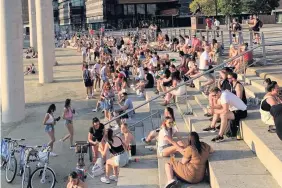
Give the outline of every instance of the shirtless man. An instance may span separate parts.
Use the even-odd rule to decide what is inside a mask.
[[[85,183],[79,179],[77,173],[74,171],[70,173],[69,177],[69,181],[67,185],[67,188],[86,188],[88,187],[86,183]]]

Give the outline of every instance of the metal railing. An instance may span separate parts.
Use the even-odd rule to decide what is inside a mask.
[[[115,117],[111,120],[105,123],[104,125],[106,125],[121,118],[123,116],[138,109],[143,106],[148,104],[153,101],[154,101],[159,98],[174,90],[178,89],[179,87],[183,86],[188,87],[185,85],[192,83],[194,80],[199,78],[202,77],[202,76],[212,72],[213,71],[214,71],[217,69],[223,68],[226,64],[248,53],[253,51],[255,49],[261,46],[258,46],[254,48],[246,51],[237,55],[237,56],[230,58],[226,60],[224,60],[224,62],[200,74],[185,82],[176,86],[177,87],[172,88],[165,92],[154,97],[132,109],[127,110],[126,112],[119,115]],[[187,96],[187,91],[186,93],[186,98]],[[192,130],[191,128],[190,126],[190,130]],[[188,107],[187,108],[188,110]]]
[[[137,122],[136,122],[131,125],[127,127],[130,128],[134,127],[134,128],[138,126],[135,126],[141,123],[149,118],[151,118],[152,128],[153,129],[154,129],[154,125],[152,120],[152,116],[156,115],[160,115],[160,112],[158,111],[154,113],[149,115],[149,116],[146,117],[142,119]],[[114,134],[116,134],[117,135],[121,133],[121,131],[120,131]],[[144,125],[140,126],[143,128],[143,133],[144,131]]]

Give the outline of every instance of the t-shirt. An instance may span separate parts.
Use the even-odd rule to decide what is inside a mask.
[[[192,41],[190,39],[186,38],[185,40],[185,44],[189,46],[192,46]]]
[[[102,140],[104,132],[104,124],[100,123],[100,125],[98,129],[96,129],[92,126],[91,128],[90,126],[89,133],[92,134],[92,140],[94,141],[98,141],[100,142]]]
[[[205,51],[201,54],[200,58],[199,69],[202,70],[207,70],[209,68],[208,63],[207,65],[205,61],[207,60],[208,62],[210,59],[209,54]]]
[[[133,109],[133,104],[131,99],[126,99],[124,103],[125,104],[123,105],[128,107],[126,111],[129,110]],[[128,113],[128,116],[132,116],[133,115],[133,111],[132,111]]]
[[[154,86],[154,78],[151,73],[147,73],[146,75],[146,79],[148,82],[145,87],[148,88],[153,88]]]
[[[143,67],[138,67],[137,70],[138,77],[141,79],[144,79],[145,76],[144,72]]]
[[[170,136],[169,137],[174,135],[177,131],[176,127],[174,126],[170,129],[168,129],[168,130],[162,127],[160,130],[158,138],[158,146],[159,148],[165,146],[169,144],[170,143],[166,140],[164,140],[165,135],[166,136]]]
[[[99,73],[100,73],[101,64],[96,63],[93,68],[93,69],[97,71],[94,72]]]
[[[221,104],[229,104],[229,110],[232,111],[240,110],[245,111],[247,108],[246,104],[238,97],[234,94],[227,90],[225,91],[223,91],[221,95],[220,100]]]
[[[220,25],[220,23],[217,19],[214,23],[215,26],[219,27]]]
[[[106,70],[106,66],[103,66],[101,70],[101,76],[102,80],[106,80],[107,76]]]
[[[151,58],[150,63],[153,67],[157,67],[157,63],[158,63],[156,58]]]
[[[86,54],[86,49],[87,51],[86,47],[82,47],[81,50],[83,54]]]

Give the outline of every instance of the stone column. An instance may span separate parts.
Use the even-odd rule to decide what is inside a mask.
[[[54,29],[53,31],[54,25],[53,12],[53,8],[52,1],[50,0],[35,0],[36,10],[37,39],[38,49],[38,61],[39,79],[39,83],[43,84],[44,83],[49,83],[53,81],[53,66],[55,62],[55,54],[54,49],[55,51],[54,36]]]
[[[17,0],[0,0],[0,58],[1,82],[0,90],[1,88],[2,112],[2,123],[11,123],[18,122],[24,119],[25,113],[24,83],[23,68],[23,33],[22,10],[22,5],[21,1]]]
[[[29,18],[30,37],[30,46],[34,48],[37,52],[37,41],[36,24],[36,13],[35,4],[35,0],[28,0],[28,4]]]

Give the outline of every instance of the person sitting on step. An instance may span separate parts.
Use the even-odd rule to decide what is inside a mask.
[[[207,166],[207,162],[210,154],[215,151],[209,145],[205,143],[200,141],[199,136],[196,132],[191,132],[188,137],[188,144],[185,146],[181,146],[177,147],[177,151],[183,155],[181,160],[177,161],[172,157],[169,162],[165,164],[165,170],[167,178],[167,183],[165,188],[178,187],[178,181],[174,179],[174,175],[178,179],[191,184],[195,184],[200,182],[204,179]]]
[[[168,117],[166,117],[161,126],[158,137],[157,149],[158,153],[161,157],[167,157],[176,152],[175,147],[177,147],[179,146],[179,142],[174,141],[173,138],[173,137],[178,131],[177,127],[174,124],[174,122],[172,118]]]
[[[218,102],[220,105],[215,106],[211,106],[210,109],[213,115],[213,118],[211,124],[208,128],[203,129],[203,131],[208,131],[215,132],[216,130],[215,126],[218,119],[219,118],[221,119],[220,132],[219,130],[218,136],[217,136],[211,140],[214,142],[219,142],[224,141],[224,137],[223,136],[227,130],[228,120],[234,120],[239,121],[239,120],[247,117],[247,105],[238,97],[234,94],[227,90],[223,91],[222,91],[217,87],[215,87],[210,90],[211,96],[215,98]]]
[[[267,92],[265,96],[263,98],[260,107],[261,120],[267,125],[269,126],[269,128],[268,132],[273,133],[276,131],[274,126],[275,126],[274,120],[270,113],[271,107],[282,103],[281,99],[279,99],[278,95],[279,91],[279,87],[276,81],[272,81],[270,80],[272,79],[268,78],[264,81],[267,83],[267,87],[266,88]]]
[[[142,138],[141,141],[146,144],[149,144],[152,140],[156,139],[160,131],[161,127],[156,128],[158,129],[153,130],[149,133],[147,137]],[[164,110],[164,117],[170,117],[174,122],[174,124],[177,130],[178,130],[178,129],[175,123],[175,120],[173,108],[169,107],[166,107]]]

